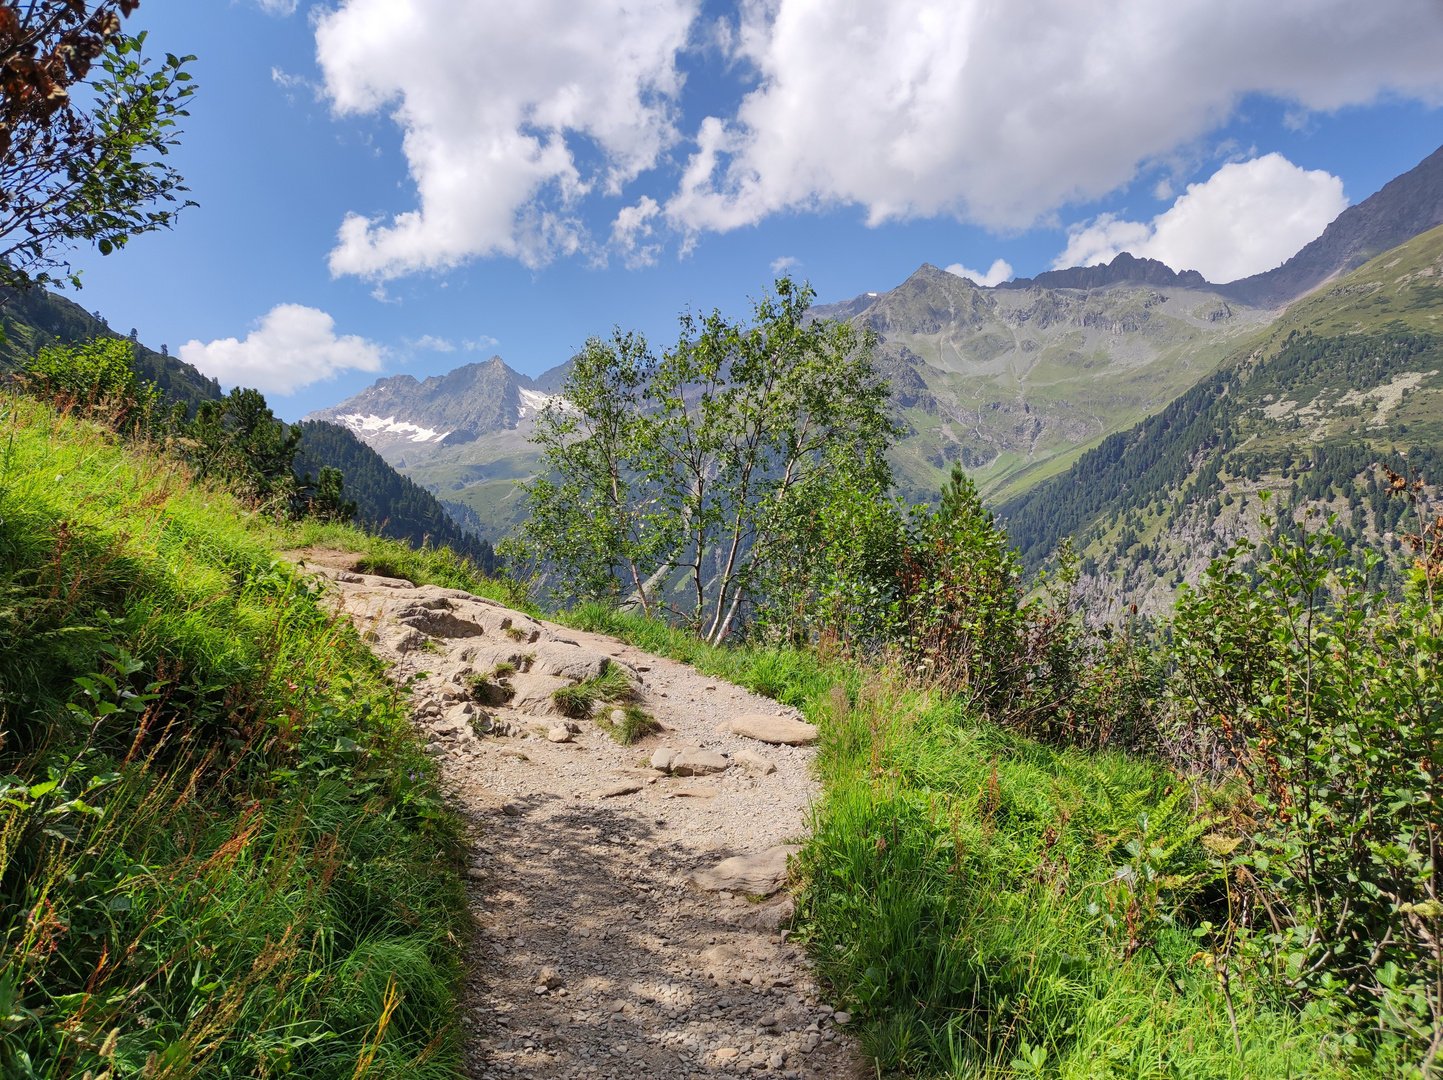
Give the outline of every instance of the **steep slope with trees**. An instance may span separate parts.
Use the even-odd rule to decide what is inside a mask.
[[[357,521],[378,534],[417,545],[445,546],[470,559],[483,573],[492,574],[498,565],[490,541],[464,531],[432,494],[392,468],[383,458],[346,428],[323,421],[305,421],[301,426],[301,439],[293,467],[298,475],[319,475],[324,467],[339,469],[344,477],[344,497],[357,502]]]
[[[98,313],[92,314],[70,299],[37,286],[26,290],[0,290],[0,330],[4,331],[0,345],[0,371],[18,371],[45,347],[55,345],[76,345],[98,338],[121,338]],[[192,406],[206,400],[219,400],[222,395],[218,381],[205,376],[192,366],[170,355],[165,345],[158,353],[130,337],[134,345],[131,366],[141,377],[157,386],[169,400],[185,402]]]
[[[1073,536],[1093,586],[1158,612],[1167,608],[1177,584],[1197,580],[1207,563],[1236,538],[1256,535],[1261,493],[1271,492],[1272,514],[1286,521],[1307,508],[1342,513],[1358,565],[1368,550],[1397,549],[1400,503],[1386,499],[1388,468],[1401,475],[1415,470],[1431,482],[1443,449],[1443,227],[1378,257],[1341,281],[1294,305],[1275,326],[1240,348],[1218,372],[1130,431],[1111,436],[1062,475],[1000,506],[999,511],[1030,567],[1040,566],[1066,536]]]

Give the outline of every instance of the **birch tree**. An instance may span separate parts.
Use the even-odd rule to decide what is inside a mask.
[[[814,291],[783,277],[754,306],[750,322],[731,322],[716,312],[701,320],[683,315],[679,342],[660,362],[648,393],[656,408],[648,450],[655,471],[666,479],[668,500],[679,507],[687,529],[686,554],[676,562],[687,569],[694,603],[687,616],[703,639],[717,643],[731,631],[744,604],[759,599],[754,592],[769,559],[792,546],[790,540],[809,523],[798,517],[815,487],[869,473],[886,488],[883,450],[895,434],[886,413],[887,387],[877,376],[872,360],[873,336],[846,323],[806,319]]]
[[[703,639],[717,643],[733,630],[748,604],[763,603],[768,561],[796,552],[798,532],[815,527],[807,516],[825,485],[845,483],[884,492],[891,482],[883,454],[895,432],[887,416],[887,388],[874,371],[872,335],[845,323],[808,320],[812,288],[783,277],[753,306],[750,321],[732,321],[715,311],[703,317],[683,313],[677,344],[657,358],[639,335],[617,333],[609,342],[589,341],[562,391],[565,400],[543,412],[534,440],[542,447],[545,476],[526,485],[532,514],[521,530],[524,546],[556,572],[572,595],[616,600],[624,588],[637,597],[644,612],[681,618]]]

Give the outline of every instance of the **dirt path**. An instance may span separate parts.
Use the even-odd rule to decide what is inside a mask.
[[[830,1080],[868,1075],[839,1015],[821,1003],[805,957],[778,928],[793,910],[784,892],[758,902],[730,890],[769,892],[768,871],[784,865],[785,851],[772,850],[772,864],[746,865],[754,880],[742,886],[706,874],[728,857],[762,853],[800,838],[816,787],[809,776],[811,747],[769,744],[731,732],[730,723],[744,715],[796,716],[776,703],[609,638],[542,623],[465,593],[348,572],[351,557],[333,551],[290,553],[332,582],[336,598],[399,679],[413,679],[415,713],[454,805],[470,826],[469,900],[480,929],[470,955],[466,1012],[468,1069],[473,1078],[688,1078],[752,1072]],[[611,668],[622,670],[663,730],[630,746],[619,745],[596,719],[567,723],[555,713],[550,693]],[[648,767],[666,751],[682,752],[671,772]],[[482,690],[468,690],[468,682],[498,669],[503,673]]]

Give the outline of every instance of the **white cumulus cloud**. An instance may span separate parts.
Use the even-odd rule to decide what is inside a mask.
[[[612,245],[621,252],[626,266],[631,270],[655,264],[661,246],[660,242],[652,242],[654,235],[654,220],[660,215],[660,208],[657,202],[649,196],[643,198],[634,206],[623,208],[618,214],[612,226]]]
[[[259,7],[268,14],[284,17],[295,12],[298,0],[257,0]]]
[[[969,279],[979,286],[991,287],[1011,279],[1014,274],[1012,266],[1001,258],[995,260],[989,269],[985,272],[970,269],[959,263],[950,264],[946,269],[948,273]]]
[[[1391,92],[1436,103],[1443,99],[1443,6],[1429,0],[1275,0],[1012,0],[757,0],[745,3],[735,49],[760,75],[734,115],[713,115],[698,123],[695,149],[666,211],[677,227],[695,231],[732,229],[784,210],[860,204],[870,222],[946,214],[998,229],[1027,228],[1066,203],[1088,201],[1124,186],[1150,163],[1219,127],[1246,93],[1267,94],[1312,110],[1331,110]]]
[[[782,256],[773,260],[770,264],[770,270],[775,275],[779,275],[801,265],[801,260],[793,256]]]
[[[337,115],[389,112],[404,132],[403,146],[420,204],[385,220],[352,213],[343,222],[329,263],[333,273],[387,278],[415,271],[449,269],[475,256],[510,255],[533,267],[587,246],[588,239],[575,204],[593,190],[616,194],[677,140],[675,100],[683,83],[675,62],[695,15],[697,0],[360,0],[346,0],[317,19],[316,41],[326,91]],[[579,164],[581,150],[598,161]]]
[[[1172,207],[1148,223],[1127,221],[1108,214],[1069,228],[1067,247],[1052,264],[1057,268],[1108,262],[1121,251],[1158,260],[1176,270],[1195,269],[1210,281],[1221,283],[1258,273],[1279,265],[1322,232],[1348,204],[1341,179],[1322,170],[1303,170],[1275,152],[1246,162],[1225,164],[1204,183],[1190,184]]]
[[[245,386],[283,395],[346,370],[378,371],[382,368],[383,348],[356,335],[336,336],[333,317],[321,310],[296,304],[281,304],[273,308],[243,342],[233,337],[203,343],[194,339],[179,348],[180,359],[229,386]]]
[[[576,252],[599,264],[614,251],[630,266],[652,263],[669,240],[687,252],[704,234],[752,225],[774,213],[860,206],[869,222],[946,215],[998,230],[1024,229],[1156,172],[1170,159],[1197,157],[1201,140],[1227,121],[1247,94],[1272,96],[1300,116],[1371,102],[1385,94],[1443,104],[1443,5],[1433,0],[1011,0],[732,0],[720,10],[692,0],[339,0],[314,18],[323,90],[337,116],[388,114],[400,130],[415,197],[385,213],[359,206],[340,223],[331,272],[379,279],[455,267],[475,257],[508,256],[533,267]],[[682,98],[684,55],[709,63],[723,53],[733,92]],[[626,189],[643,174],[659,180],[640,201]],[[598,205],[619,196],[631,205],[619,213]]]

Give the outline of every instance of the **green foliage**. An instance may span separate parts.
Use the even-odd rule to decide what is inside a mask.
[[[328,466],[322,466],[312,494],[309,472],[299,484],[301,496],[307,498],[309,515],[326,520],[349,522],[355,517],[358,511],[357,503],[353,500],[345,500],[343,496],[344,480],[341,470]]]
[[[216,478],[248,495],[264,500],[273,497],[291,498],[296,480],[291,468],[301,440],[300,425],[288,425],[277,419],[258,390],[236,387],[223,400],[201,403],[192,422],[177,424],[179,446],[187,461],[194,466],[200,478]]]
[[[761,592],[771,566],[794,552],[798,530],[813,527],[808,515],[823,488],[841,482],[884,491],[890,479],[882,452],[893,430],[885,415],[886,386],[877,379],[871,360],[872,339],[843,324],[806,319],[813,291],[784,277],[754,307],[751,324],[683,314],[678,344],[657,358],[639,335],[617,334],[610,343],[589,342],[563,388],[566,404],[554,403],[540,413],[536,440],[543,449],[544,478],[526,485],[531,515],[515,548],[518,564],[549,568],[560,576],[559,598],[618,601],[624,587],[647,615],[670,609],[712,644],[732,633],[744,605],[768,606]],[[690,604],[660,604],[659,589],[676,573],[684,576]]]
[[[906,520],[899,502],[888,498],[885,486],[875,479],[860,479],[844,464],[836,470],[834,482],[798,492],[788,510],[790,525],[778,538],[776,556],[763,565],[758,590],[768,602],[754,613],[753,628],[760,637],[800,645],[815,640],[850,650],[883,644],[895,637],[899,579],[907,545]]]
[[[649,714],[635,704],[624,704],[597,717],[597,724],[617,742],[624,746],[631,745],[643,738],[658,733],[663,730],[660,724]],[[619,712],[621,717],[615,716]]]
[[[530,545],[560,575],[559,593],[585,599],[617,601],[622,586],[616,574],[619,569],[648,615],[654,601],[644,577],[676,545],[675,506],[659,497],[659,483],[646,467],[651,418],[645,391],[658,363],[642,335],[617,331],[607,343],[592,337],[574,359],[563,389],[565,404],[551,403],[541,411],[533,441],[542,448],[542,475],[524,486],[530,515],[520,528],[521,545]]]
[[[130,449],[107,429],[68,418],[33,400],[0,395],[0,831],[4,876],[0,880],[0,1001],[4,1002],[0,1065],[6,1075],[304,1075],[350,1079],[371,1043],[378,1047],[370,1076],[451,1076],[459,1064],[453,1024],[459,971],[453,939],[463,928],[464,900],[455,876],[458,832],[408,724],[406,691],[391,684],[351,628],[326,612],[304,578],[273,556],[276,541],[298,539],[218,490],[190,483],[173,460]]]
[[[909,652],[929,669],[953,684],[970,689],[984,706],[1005,712],[1019,689],[1030,610],[1023,605],[1020,590],[1021,564],[1005,533],[995,526],[992,514],[983,508],[975,488],[959,465],[955,465],[938,509],[916,509],[900,575],[898,610],[900,628]]]
[[[1174,625],[1179,697],[1190,723],[1210,732],[1249,784],[1257,827],[1241,831],[1230,859],[1249,912],[1218,934],[1221,968],[1233,951],[1268,968],[1286,987],[1331,1006],[1355,1028],[1372,1031],[1368,1041],[1380,1055],[1421,1062],[1425,1074],[1443,1042],[1443,957],[1439,933],[1443,918],[1438,882],[1440,815],[1437,800],[1438,749],[1443,739],[1443,617],[1435,594],[1442,523],[1430,514],[1421,519],[1417,545],[1423,552],[1411,594],[1396,604],[1366,592],[1363,574],[1347,564],[1343,541],[1331,533],[1306,532],[1275,544],[1260,568],[1260,580],[1237,569],[1244,544],[1213,566],[1199,591],[1185,590]]]
[[[916,689],[884,673],[851,694],[831,693],[809,702],[807,712],[823,729],[822,766],[827,792],[800,863],[806,885],[799,899],[797,937],[806,942],[836,1004],[852,1009],[862,1045],[882,1072],[961,1077],[1010,1073],[1064,1076],[1226,1076],[1345,1075],[1325,1024],[1273,1008],[1263,993],[1248,991],[1237,998],[1242,1054],[1234,1046],[1226,1001],[1211,971],[1189,961],[1196,947],[1183,919],[1199,885],[1210,876],[1192,812],[1193,792],[1163,766],[1114,754],[1052,749],[975,720],[957,697]]]
[[[169,55],[157,62],[144,56],[145,34],[123,35],[117,11],[128,14],[129,4],[41,1],[16,14],[15,40],[28,43],[4,60],[7,97],[0,152],[6,176],[6,201],[0,217],[0,282],[19,289],[56,282],[49,269],[66,265],[57,252],[76,240],[94,243],[103,256],[123,246],[132,237],[172,226],[185,189],[181,175],[165,160],[177,141],[178,126],[194,88],[184,66],[195,58]],[[96,58],[101,72],[88,85],[88,93],[79,92]],[[78,288],[80,275],[68,272],[64,278]]]
[[[141,380],[132,367],[134,353],[132,343],[121,338],[98,338],[85,343],[69,347],[45,347],[26,365],[24,379],[30,391],[55,402],[60,408],[80,410],[90,415],[101,416],[116,430],[144,433],[161,417],[161,394],[154,386]]]

